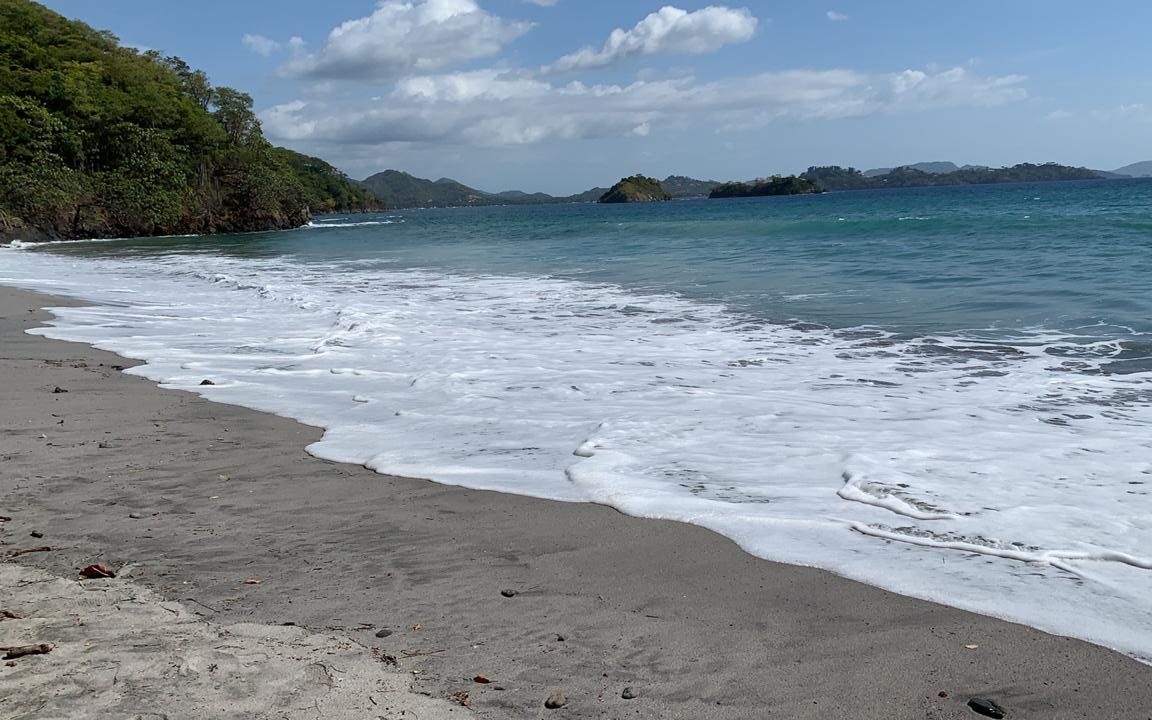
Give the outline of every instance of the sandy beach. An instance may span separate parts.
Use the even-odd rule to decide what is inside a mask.
[[[121,692],[139,666],[138,645],[164,641],[159,658],[185,654],[165,624],[142,620],[131,626],[133,642],[118,647],[98,621],[70,628],[26,621],[37,614],[56,617],[84,591],[121,592],[197,626],[188,632],[204,654],[228,627],[254,642],[283,643],[217,666],[241,679],[230,692],[237,705],[197,700],[206,671],[174,672],[142,684],[92,717],[464,717],[468,707],[480,718],[977,718],[968,700],[988,697],[1014,718],[1152,718],[1152,668],[1103,647],[893,594],[821,571],[753,559],[724,537],[690,525],[630,518],[608,508],[465,490],[318,460],[303,451],[321,432],[290,420],[211,402],[119,372],[132,363],[105,351],[25,334],[50,316],[42,307],[73,302],[0,287],[0,517],[0,556],[24,568],[5,567],[3,577],[37,581],[2,601],[26,606],[25,619],[0,622],[5,644],[55,643],[55,652],[0,664],[0,717],[84,717],[79,694],[75,713],[43,683],[46,670],[66,677],[91,665],[123,665],[117,681],[89,681],[84,697]],[[284,657],[307,665],[330,643],[339,645],[339,667],[356,677],[341,688],[369,695],[375,682],[387,685],[388,705],[340,699],[309,715],[290,715],[273,705],[294,692],[282,687],[262,710],[239,704],[275,678],[296,677]],[[119,569],[121,578],[64,586],[27,568],[70,580],[92,562]],[[39,582],[57,589],[55,604],[36,594]],[[78,645],[104,648],[96,660],[68,648]],[[558,710],[543,707],[554,692],[567,700]],[[113,622],[118,614],[106,608],[91,615]]]

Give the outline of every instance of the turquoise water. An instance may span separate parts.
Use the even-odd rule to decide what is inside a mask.
[[[290,255],[298,262],[383,259],[397,267],[432,268],[455,272],[548,275],[660,291],[726,303],[771,319],[799,319],[840,328],[872,323],[903,332],[930,332],[977,328],[1017,329],[1041,326],[1069,332],[1103,324],[1122,326],[1142,333],[1152,331],[1152,294],[1147,291],[1152,268],[1152,179],[870,191],[808,196],[728,200],[695,200],[643,205],[565,205],[400,211],[401,225],[333,227],[320,236],[315,233],[240,236],[226,240],[143,241],[126,247],[138,252],[217,252],[266,257]],[[319,226],[364,221],[358,218],[320,218]]]
[[[318,220],[310,227],[284,233],[83,243],[0,251],[0,282],[91,299],[91,307],[62,309],[46,335],[97,344],[149,363],[132,371],[208,397],[294,417],[326,430],[310,451],[318,456],[451,484],[579,502],[601,502],[630,514],[691,522],[722,532],[758,556],[827,569],[886,588],[1104,643],[1148,660],[1152,653],[1152,179],[850,192],[808,196],[604,206],[580,205],[416,210]]]

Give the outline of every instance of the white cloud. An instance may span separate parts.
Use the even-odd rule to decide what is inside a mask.
[[[990,107],[1024,99],[1028,93],[1022,86],[1026,78],[1020,75],[1012,75],[997,77],[985,77],[976,75],[961,66],[933,74],[915,70],[908,70],[892,75],[888,80],[891,86],[893,109],[904,108],[918,110],[963,105]]]
[[[1026,98],[1023,76],[981,77],[962,67],[933,73],[914,70],[878,75],[846,70],[799,70],[775,72],[702,83],[690,77],[636,82],[626,85],[555,84],[521,73],[490,70],[406,78],[387,96],[351,106],[334,100],[299,101],[276,106],[260,114],[267,134],[282,141],[379,145],[391,143],[465,143],[479,145],[519,145],[546,141],[646,135],[665,125],[696,122],[713,130],[755,128],[783,118],[817,120],[962,106],[994,106]]]
[[[287,47],[294,53],[302,52],[306,42],[301,38],[296,36],[291,37],[287,42],[280,42],[258,34],[245,34],[241,39],[243,45],[254,52],[265,57],[269,57],[273,54]]]
[[[1137,121],[1152,121],[1152,107],[1142,103],[1137,103],[1118,106],[1104,112],[1104,116],[1108,119],[1136,120]]]
[[[540,6],[545,7],[550,7],[555,5],[559,0],[523,0],[523,2]]]
[[[826,15],[827,19],[834,22],[839,22],[846,21],[850,18],[848,15],[832,10],[827,10]]]
[[[754,35],[758,21],[747,8],[733,9],[722,6],[711,6],[692,12],[666,5],[658,11],[650,14],[629,30],[614,29],[601,49],[586,47],[561,58],[545,70],[559,72],[606,67],[626,58],[643,55],[670,54],[705,54],[717,50],[725,45],[747,41]]]
[[[1067,119],[1073,116],[1071,112],[1061,109],[1057,109],[1045,115],[1043,119],[1049,121],[1059,121]]]
[[[281,48],[281,43],[259,34],[245,34],[241,40],[243,45],[254,52],[263,56],[268,57]]]
[[[521,36],[531,28],[531,23],[505,20],[487,13],[473,0],[380,0],[372,15],[346,22],[332,30],[322,48],[315,53],[299,56],[284,66],[284,72],[292,76],[316,79],[360,79],[390,80],[412,73],[425,73],[498,53],[506,44]]]

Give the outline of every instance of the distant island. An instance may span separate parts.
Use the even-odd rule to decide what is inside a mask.
[[[740,181],[725,183],[713,180],[700,180],[680,175],[672,175],[658,182],[673,199],[738,197],[868,189],[1069,180],[1093,180],[1109,178],[1152,176],[1152,162],[1138,163],[1108,172],[1051,163],[1039,164],[1026,163],[1000,169],[939,161],[861,171],[851,167],[831,166],[815,166],[796,176],[775,176],[782,179],[795,178],[784,184],[771,185],[767,180]],[[599,186],[574,195],[555,196],[539,192],[507,191],[492,193],[473,188],[451,179],[427,180],[396,170],[387,170],[363,180],[361,184],[382,201],[395,208],[512,205],[596,202],[610,190]]]
[[[193,69],[179,58],[121,47],[114,35],[65,18],[30,0],[0,1],[0,145],[0,239],[40,240],[119,237],[286,229],[306,224],[313,212],[345,212],[383,209],[383,204],[371,193],[322,160],[273,146],[264,139],[249,96],[229,87],[213,87],[204,73]]]
[[[598,203],[628,203],[662,201],[673,200],[672,196],[658,179],[637,174],[629,177],[623,178],[599,198]]]
[[[767,179],[761,179],[748,183],[736,182],[723,184],[712,189],[708,197],[713,199],[718,198],[751,197],[808,194],[815,194],[825,192],[822,188],[809,180],[802,177],[792,176],[774,176]]]
[[[940,166],[955,166],[951,163],[928,163],[923,165],[935,166],[926,170],[911,166],[902,166],[880,174],[869,174],[851,167],[831,166],[813,166],[799,176],[829,191],[962,185],[1081,180],[1102,180],[1105,176],[1100,171],[1051,163],[1039,164],[1024,163],[996,169],[978,166],[968,166],[942,172]]]

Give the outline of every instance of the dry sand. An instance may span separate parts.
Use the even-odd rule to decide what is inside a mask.
[[[1152,668],[1101,647],[894,594],[815,570],[772,563],[749,557],[726,539],[694,526],[630,518],[601,506],[560,503],[449,487],[316,460],[302,451],[320,432],[289,420],[204,400],[116,371],[129,363],[107,352],[23,334],[49,316],[39,307],[68,301],[0,288],[0,516],[0,554],[45,544],[60,549],[23,555],[14,561],[70,578],[89,562],[129,568],[131,582],[204,618],[209,636],[240,624],[257,639],[281,639],[283,622],[307,629],[284,642],[305,642],[315,652],[333,637],[355,642],[341,648],[351,667],[377,670],[386,684],[403,674],[414,692],[440,702],[463,690],[480,718],[979,718],[966,704],[971,697],[992,697],[1014,718],[1152,719]],[[0,716],[41,717],[25,689],[39,671],[80,656],[64,653],[18,659],[15,667],[0,666]],[[222,714],[179,700],[205,682],[202,675],[166,677],[176,687],[148,712],[173,718],[254,716],[241,711]],[[337,707],[312,717],[428,717],[421,713],[340,711]],[[63,644],[107,637],[94,628],[42,639]],[[556,689],[567,695],[567,706],[547,711],[542,701]],[[45,599],[36,610],[58,618],[66,611]],[[308,673],[298,667],[268,672],[280,680]],[[251,695],[269,692],[250,677],[240,677]],[[41,642],[36,624],[27,626],[20,640]],[[171,632],[157,622],[157,642]],[[374,660],[394,656],[398,669]],[[272,693],[292,694],[279,682]],[[626,686],[639,697],[622,699]]]
[[[19,658],[5,666],[3,688],[0,692],[0,716],[14,720],[133,718],[228,717],[312,720],[319,718],[402,717],[403,711],[426,720],[466,720],[472,714],[452,703],[411,693],[408,677],[399,672],[381,672],[379,659],[347,636],[311,634],[301,628],[258,624],[219,625],[203,620],[181,604],[168,602],[136,584],[120,578],[76,581],[59,578],[38,569],[0,562],[0,608],[17,610],[22,617],[0,621],[0,648],[48,643],[48,654]]]

